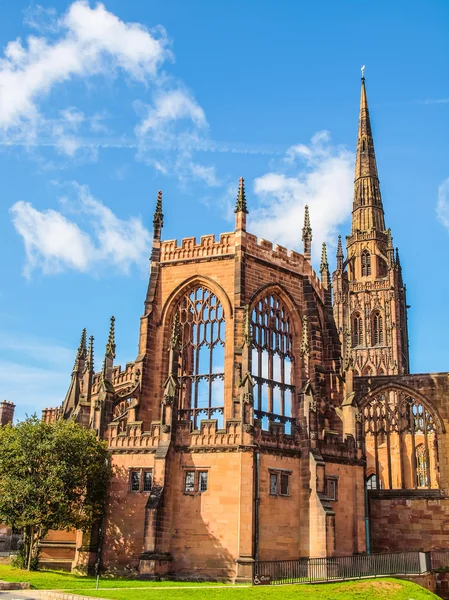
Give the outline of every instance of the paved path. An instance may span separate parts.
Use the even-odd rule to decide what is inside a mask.
[[[8,591],[0,592],[0,600],[35,600],[40,598],[40,594],[34,592],[30,590],[22,591],[16,590],[18,591]]]

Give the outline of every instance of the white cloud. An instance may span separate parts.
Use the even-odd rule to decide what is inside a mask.
[[[202,128],[207,126],[206,118],[203,110],[189,93],[180,89],[170,90],[170,91],[156,94],[153,106],[146,106],[147,114],[141,122],[136,128],[136,133],[138,137],[146,135],[150,130],[158,137],[165,124],[183,119],[187,119],[193,122],[196,127]]]
[[[344,222],[351,212],[353,188],[353,171],[354,155],[343,147],[332,145],[328,132],[319,132],[313,136],[309,145],[299,144],[288,149],[279,168],[257,178],[254,183],[254,190],[260,201],[257,209],[250,211],[250,230],[268,240],[302,251],[302,244],[301,240],[305,205],[309,206],[313,237],[314,256],[318,256],[323,241],[329,243],[331,247],[336,245],[337,227]]]
[[[164,90],[156,94],[152,105],[135,102],[136,111],[142,115],[141,122],[135,127],[135,132],[138,143],[138,157],[164,175],[169,174],[176,175],[181,182],[185,182],[191,179],[198,180],[210,187],[215,187],[221,185],[214,166],[201,164],[195,161],[193,157],[195,152],[207,142],[208,125],[204,111],[191,94],[187,90],[179,88],[169,90]]]
[[[35,125],[40,118],[37,102],[56,85],[76,77],[84,78],[95,75],[113,74],[119,69],[138,81],[145,82],[157,75],[159,66],[171,56],[164,30],[150,31],[139,23],[125,23],[99,3],[93,9],[85,0],[76,0],[58,22],[59,37],[54,41],[43,37],[29,36],[25,45],[20,38],[7,44],[4,53],[4,58],[0,60],[0,127],[6,129],[14,127],[22,130],[26,123]]]
[[[15,203],[10,210],[16,231],[23,237],[26,253],[25,276],[29,278],[33,269],[40,269],[46,274],[59,272],[70,268],[83,272],[94,271],[99,265],[108,266],[113,265],[126,274],[133,264],[143,265],[148,258],[150,250],[150,235],[139,218],[131,217],[127,220],[121,220],[106,206],[91,195],[87,186],[72,183],[77,198],[73,204],[63,200],[61,205],[66,209],[74,208],[80,218],[87,217],[92,231],[85,231],[76,223],[70,220],[60,212],[51,209],[39,211],[28,202],[20,201]]]
[[[438,220],[442,223],[444,227],[449,230],[449,178],[446,178],[440,185],[438,189],[438,197],[436,211]]]

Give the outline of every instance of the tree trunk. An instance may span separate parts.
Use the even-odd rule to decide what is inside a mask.
[[[27,566],[27,570],[30,571],[31,569],[31,563],[33,551],[34,531],[34,525],[31,525],[31,529],[29,537],[28,556]]]

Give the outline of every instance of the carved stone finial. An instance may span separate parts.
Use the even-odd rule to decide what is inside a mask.
[[[89,372],[94,372],[94,336],[90,336],[89,340],[89,344],[87,353],[87,357],[84,368],[84,373]]]
[[[163,225],[162,200],[162,191],[160,190],[159,189],[157,198],[156,209],[154,214],[153,223],[154,226],[159,225],[161,228]]]
[[[248,303],[245,307],[244,326],[244,345],[247,346],[251,346],[252,342],[252,331],[251,322],[250,307]]]
[[[180,339],[179,322],[179,316],[178,312],[177,312],[174,317],[173,321],[172,330],[171,334],[169,348],[174,349],[178,348]]]
[[[302,231],[302,240],[304,241],[308,240],[312,240],[312,230],[310,220],[309,209],[308,205],[305,206],[304,215],[304,225]]]
[[[85,359],[87,355],[87,347],[86,343],[87,339],[87,335],[86,328],[83,328],[81,336],[80,341],[79,347],[77,353],[77,358],[83,358]]]
[[[344,257],[341,239],[341,235],[338,236],[337,255],[336,254],[337,262],[337,270],[341,271],[342,269],[343,271],[343,265]]]
[[[345,371],[353,367],[353,361],[351,349],[351,333],[349,329],[346,329],[344,333],[346,339],[345,342],[345,352],[344,363],[343,367]]]
[[[322,245],[321,261],[320,268],[320,272],[327,271],[329,266],[328,264],[327,253],[326,244],[324,241]]]
[[[115,339],[115,318],[113,315],[110,320],[110,327],[108,341],[106,345],[106,355],[108,358],[115,359],[115,352],[116,348]]]
[[[310,355],[310,348],[308,332],[308,319],[307,315],[302,315],[302,337],[301,342],[300,353],[302,357]]]
[[[244,185],[244,181],[243,177],[240,177],[239,182],[239,188],[238,192],[236,205],[234,213],[241,212],[248,214],[248,213],[246,201],[245,189]]]

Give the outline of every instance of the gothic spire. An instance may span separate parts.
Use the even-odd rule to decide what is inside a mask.
[[[158,225],[161,229],[163,227],[163,223],[162,202],[162,192],[160,189],[158,192],[156,205],[156,209],[154,214],[153,223],[154,226]]]
[[[113,359],[115,358],[115,351],[116,347],[115,340],[115,317],[111,315],[110,323],[110,327],[108,340],[106,346],[106,357]]]
[[[304,225],[302,231],[302,239],[304,243],[304,258],[310,262],[311,258],[311,248],[312,234],[312,230],[310,222],[309,209],[306,204],[304,214]]]
[[[340,234],[338,237],[337,254],[336,253],[337,262],[337,270],[342,271],[343,269],[344,255],[342,247],[341,236]]]
[[[380,190],[371,124],[370,120],[364,74],[361,81],[360,111],[359,118],[354,187],[354,201],[352,227],[353,235],[357,230],[368,231],[374,228],[379,231],[385,231],[384,215]]]
[[[235,210],[234,212],[236,213],[241,212],[245,212],[243,213],[248,214],[247,206],[246,201],[245,189],[244,185],[244,181],[243,177],[240,177],[239,182],[239,186],[236,204]]]

